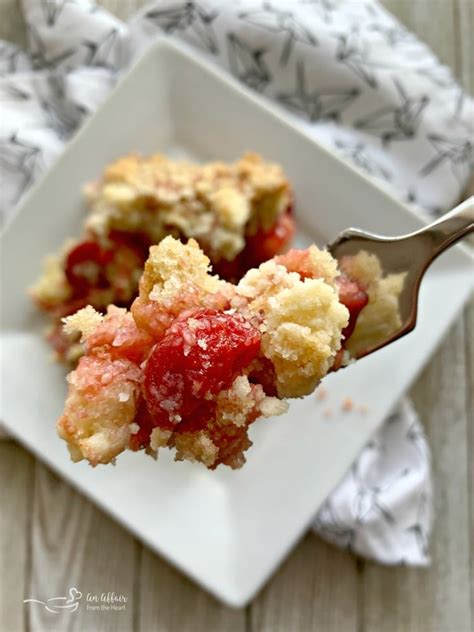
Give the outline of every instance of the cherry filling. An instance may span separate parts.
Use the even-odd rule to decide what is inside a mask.
[[[246,260],[248,268],[255,267],[281,253],[282,253],[292,240],[295,233],[295,223],[293,218],[288,211],[279,217],[276,223],[268,231],[260,230],[254,235],[247,237],[247,241],[245,251]]]
[[[219,392],[230,387],[235,378],[251,363],[260,351],[260,332],[239,314],[230,314],[220,311],[200,308],[182,315],[173,323],[164,336],[152,349],[145,366],[142,390],[146,410],[141,409],[136,420],[141,429],[132,439],[132,446],[142,446],[147,444],[151,430],[155,427],[181,432],[193,432],[205,427],[208,421],[215,416],[216,403],[215,398]]]
[[[345,305],[349,312],[349,322],[342,332],[343,338],[341,349],[337,353],[331,370],[334,371],[338,370],[342,364],[345,347],[356,326],[359,315],[362,310],[369,302],[369,298],[367,294],[357,282],[349,278],[346,274],[342,273],[337,277],[336,282],[338,286],[340,302]]]
[[[220,277],[230,281],[239,281],[250,268],[257,267],[262,263],[285,251],[287,247],[291,242],[295,233],[295,224],[292,214],[292,206],[290,205],[285,213],[280,216],[272,227],[268,230],[261,229],[253,235],[247,235],[245,247],[231,262],[223,259],[213,264],[213,269]]]
[[[271,396],[277,396],[276,377],[275,367],[271,361],[264,356],[260,356],[253,364],[249,373],[248,378],[251,383],[261,385],[266,395]]]
[[[60,319],[72,314],[89,304],[100,310],[105,310],[109,303],[128,308],[138,292],[138,281],[148,254],[148,243],[142,235],[110,231],[105,244],[100,243],[92,238],[79,243],[68,253],[64,265],[64,272],[71,290],[70,299],[46,309],[58,320],[48,336],[48,341],[60,357],[65,357],[71,345],[71,340],[63,331]]]
[[[112,302],[117,305],[128,307],[135,296],[138,286],[137,270],[142,271],[148,254],[148,242],[142,235],[113,231],[107,237],[107,246],[92,239],[77,244],[68,254],[65,263],[65,274],[73,293],[74,310],[69,310],[66,304],[58,316],[67,315],[89,303],[100,310],[107,306],[101,304],[100,295],[96,291],[110,289],[113,293],[113,297],[107,297],[106,303]],[[227,280],[238,280],[250,269],[282,252],[294,237],[295,227],[290,205],[287,212],[279,217],[275,224],[267,231],[259,230],[255,235],[247,236],[246,245],[243,251],[231,261],[222,260],[213,265],[217,274]]]
[[[74,297],[87,297],[93,290],[111,288],[114,292],[114,304],[128,304],[135,295],[138,285],[137,270],[141,271],[147,256],[147,249],[138,236],[131,236],[114,230],[107,236],[107,246],[93,240],[84,241],[75,246],[68,254],[65,264],[65,275],[73,291]]]
[[[97,242],[91,241],[86,241],[79,244],[70,251],[67,257],[65,265],[65,274],[71,287],[74,288],[76,294],[80,294],[84,293],[91,287],[103,286],[106,281],[104,267],[107,261],[108,252],[103,249]]]
[[[343,273],[337,277],[336,282],[338,286],[340,302],[349,310],[349,321],[342,333],[346,342],[352,334],[357,322],[358,317],[363,308],[368,304],[369,298],[367,294],[357,282],[352,280]]]

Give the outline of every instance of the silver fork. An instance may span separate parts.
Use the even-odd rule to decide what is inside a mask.
[[[401,321],[401,326],[375,345],[359,353],[357,357],[361,358],[389,344],[413,330],[416,324],[419,288],[425,272],[434,259],[460,239],[474,231],[474,195],[436,221],[417,231],[400,237],[386,237],[351,228],[342,232],[327,248],[338,261],[344,256],[357,254],[361,250],[378,255],[384,274],[405,273],[404,285],[399,298],[399,306]]]

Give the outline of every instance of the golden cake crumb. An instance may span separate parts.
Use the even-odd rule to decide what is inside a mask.
[[[174,442],[176,449],[176,461],[188,460],[192,462],[200,462],[209,467],[214,464],[218,455],[218,449],[209,436],[203,431],[196,433],[184,433],[179,435],[175,435]]]
[[[324,375],[328,372],[341,345],[341,331],[347,324],[349,315],[347,309],[339,302],[336,290],[322,279],[302,279],[296,274],[273,262],[268,262],[256,270],[249,272],[238,285],[237,291],[240,295],[242,285],[248,298],[256,291],[257,295],[248,304],[248,308],[251,313],[264,314],[264,330],[262,338],[262,348],[265,356],[273,363],[276,373],[278,393],[280,397],[300,397],[311,393]],[[248,291],[249,285],[254,291]]]
[[[69,335],[77,332],[81,332],[81,341],[84,341],[95,329],[103,320],[103,316],[96,311],[93,307],[89,305],[70,316],[63,319],[64,327],[64,332]]]

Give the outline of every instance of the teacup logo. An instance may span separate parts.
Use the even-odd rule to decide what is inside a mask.
[[[67,597],[54,597],[49,599],[45,602],[37,599],[25,599],[22,603],[37,603],[42,605],[49,612],[56,614],[71,613],[76,611],[79,606],[79,602],[82,597],[82,593],[75,587],[71,587],[68,592],[69,596]]]

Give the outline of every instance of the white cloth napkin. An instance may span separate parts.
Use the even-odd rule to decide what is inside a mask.
[[[474,106],[447,69],[440,64],[433,54],[374,0],[234,0],[226,3],[219,0],[164,0],[150,3],[126,25],[88,0],[22,0],[29,44],[27,53],[6,42],[0,43],[0,174],[2,185],[0,212],[4,218],[10,214],[21,195],[60,153],[66,141],[106,96],[120,73],[145,45],[162,33],[187,41],[253,89],[282,106],[303,129],[397,193],[403,199],[432,214],[440,213],[456,201],[473,167]],[[391,415],[316,516],[313,525],[318,534],[339,545],[384,563],[427,564],[432,502],[429,449],[420,423],[410,403],[405,400]]]

